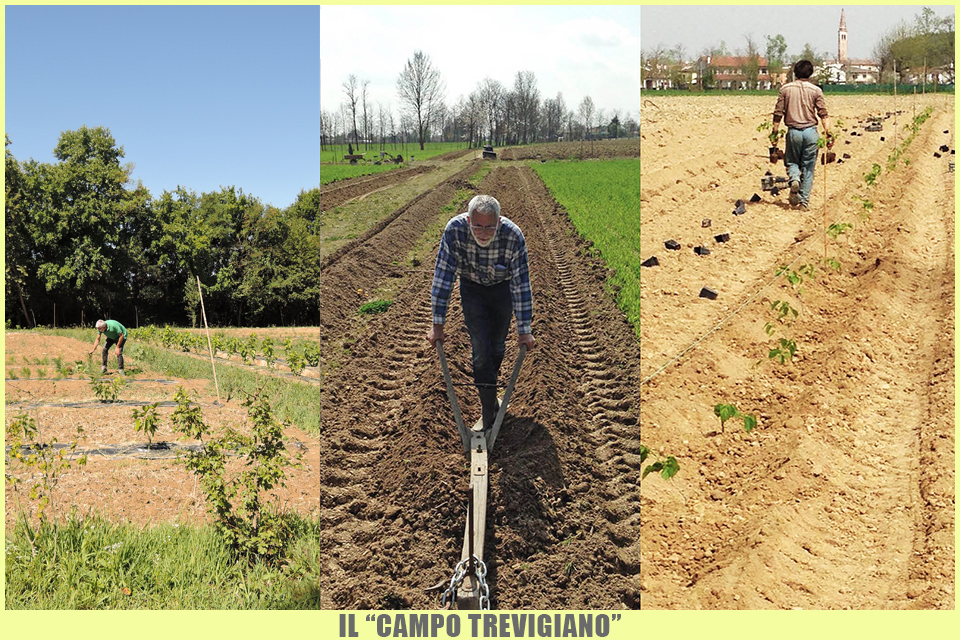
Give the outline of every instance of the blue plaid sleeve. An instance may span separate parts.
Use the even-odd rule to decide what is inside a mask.
[[[532,313],[533,309],[532,294],[529,274],[528,255],[524,237],[518,230],[518,235],[511,263],[511,271],[510,288],[513,308],[517,323],[518,334],[532,334]]]
[[[454,247],[456,241],[454,229],[448,224],[442,235],[436,261],[435,270],[431,291],[431,296],[433,324],[444,324],[449,302],[457,275],[458,268],[457,257]]]

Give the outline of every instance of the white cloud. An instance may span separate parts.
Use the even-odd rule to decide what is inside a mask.
[[[569,109],[574,109],[584,95],[590,95],[600,109],[633,109],[639,103],[639,8],[507,6],[326,7],[321,7],[321,103],[324,109],[335,110],[343,100],[342,83],[351,72],[370,81],[371,102],[397,107],[396,78],[415,50],[423,50],[439,69],[447,87],[448,105],[475,89],[478,83],[488,76],[510,88],[518,71],[534,71],[542,98],[554,97],[561,90]]]

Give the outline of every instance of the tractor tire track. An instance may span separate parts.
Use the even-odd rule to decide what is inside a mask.
[[[492,569],[489,579],[495,608],[634,608],[639,605],[638,424],[639,350],[633,330],[603,290],[606,268],[587,256],[586,247],[537,177],[528,168],[500,167],[486,177],[480,189],[500,199],[505,214],[524,228],[530,250],[537,344],[526,360],[492,458],[486,551]],[[322,563],[327,586],[323,607],[348,608],[402,607],[433,608],[438,602],[421,589],[448,578],[460,555],[466,504],[465,460],[434,350],[424,341],[430,315],[429,291],[431,272],[410,273],[389,311],[370,320],[350,349],[350,356],[324,383],[322,406],[324,424],[322,469],[324,544]],[[445,347],[455,383],[466,384],[471,380],[470,349],[459,303],[452,301]],[[457,386],[458,399],[468,424],[479,416],[479,405],[471,386]],[[516,340],[510,338],[502,378],[517,355]],[[345,286],[367,288],[371,282],[352,277]],[[342,286],[324,271],[325,286]]]

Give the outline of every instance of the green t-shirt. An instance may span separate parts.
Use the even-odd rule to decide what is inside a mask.
[[[127,329],[120,323],[114,320],[106,320],[106,327],[103,332],[106,337],[112,339],[117,340],[122,333],[125,341],[127,338]]]

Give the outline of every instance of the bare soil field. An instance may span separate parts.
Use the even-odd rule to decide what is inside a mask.
[[[774,100],[765,97],[665,98],[645,102],[642,112],[641,257],[657,256],[660,264],[641,271],[641,438],[648,448],[678,458],[681,471],[668,482],[652,474],[643,481],[641,495],[641,607],[645,609],[953,609],[955,600],[955,365],[954,174],[948,165],[955,140],[953,95],[916,97],[826,97],[832,124],[842,120],[846,129],[833,149],[844,162],[818,166],[810,211],[789,207],[785,192],[775,196],[761,190],[763,172],[785,175],[784,165],[768,163],[766,136],[756,126],[770,119]],[[735,418],[722,429],[713,407],[721,402],[758,417],[759,426],[749,434]],[[893,170],[887,160],[908,135],[910,122],[929,105],[933,111]],[[795,341],[796,355],[782,364],[769,356],[781,338]],[[771,306],[783,300],[799,313],[780,322]],[[735,202],[756,193],[763,199],[734,217]],[[834,239],[824,235],[825,222],[853,224]],[[784,264],[803,279],[793,284],[774,274]],[[881,117],[882,132],[863,131],[869,117]],[[881,169],[873,187],[866,180],[876,163]],[[698,296],[704,286],[718,293],[714,300]],[[678,241],[680,250],[666,250],[665,241]],[[694,246],[708,247],[710,255],[696,255]],[[730,241],[718,243],[714,236],[726,233]],[[825,254],[840,265],[824,263]]]
[[[216,404],[216,395],[207,380],[189,380],[164,377],[125,353],[126,384],[115,403],[98,402],[87,377],[75,374],[57,379],[53,359],[59,357],[68,365],[85,358],[92,344],[70,338],[25,332],[6,332],[5,339],[6,379],[5,384],[5,417],[8,425],[21,412],[27,412],[35,418],[45,441],[55,436],[62,445],[75,437],[77,425],[84,429],[84,438],[77,447],[88,454],[87,466],[67,472],[56,487],[57,512],[64,513],[74,508],[85,514],[89,509],[113,521],[128,521],[142,525],[159,522],[208,522],[203,493],[195,487],[194,477],[175,461],[178,452],[195,442],[178,439],[168,420],[175,406],[170,402],[178,386],[183,386],[200,404],[206,422],[214,427],[246,425],[246,412],[237,399]],[[281,506],[304,515],[315,515],[319,509],[319,438],[292,427],[286,431],[291,452],[302,451],[304,468],[290,472],[286,488],[277,491]],[[160,407],[161,425],[152,442],[169,444],[167,449],[147,449],[146,435],[135,432],[132,410],[157,401],[165,402]],[[6,530],[11,530],[17,515],[13,490],[6,486]],[[116,359],[111,349],[109,368],[115,375]],[[91,362],[99,369],[99,351]],[[24,367],[30,368],[30,379],[24,379]]]
[[[533,329],[539,343],[525,360],[505,422],[492,454],[485,558],[490,567],[492,608],[635,608],[639,606],[639,444],[638,421],[640,354],[634,331],[604,289],[605,267],[592,258],[542,183],[527,166],[499,166],[477,188],[500,199],[504,214],[523,228],[528,244],[535,305]],[[430,320],[432,261],[414,269],[399,269],[391,262],[405,257],[444,216],[439,209],[469,182],[441,186],[404,207],[389,223],[324,264],[321,316],[324,345],[321,368],[328,372],[322,387],[322,606],[329,608],[436,608],[440,599],[423,589],[450,578],[462,545],[469,471],[445,391],[436,353],[425,340]],[[456,384],[469,382],[470,350],[457,293],[452,301],[445,348]],[[357,318],[358,291],[374,290],[386,280],[394,281],[394,303],[387,312],[369,319]],[[480,412],[472,387],[456,387],[466,421],[473,422]],[[507,375],[517,356],[516,340],[510,339],[502,377]],[[440,237],[431,233],[432,256]]]
[[[620,157],[638,157],[640,153],[640,146],[636,138],[622,138],[591,141],[562,142],[544,143],[504,149],[499,154],[499,158],[503,160],[556,159],[579,158],[595,158],[606,159]]]

